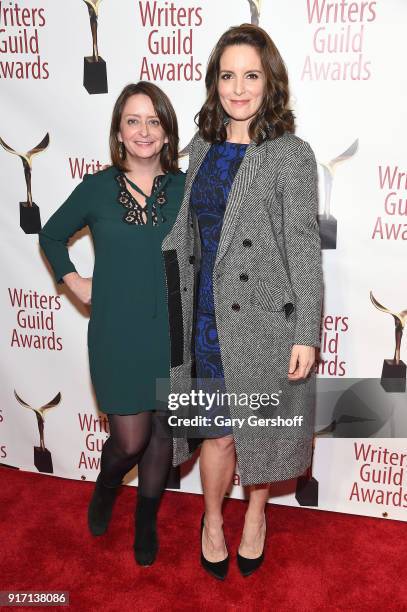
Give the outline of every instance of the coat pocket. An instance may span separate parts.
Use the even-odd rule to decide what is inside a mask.
[[[182,302],[180,287],[180,274],[177,254],[175,250],[163,251],[167,286],[168,311],[169,321],[170,345],[171,364],[171,368],[179,366],[183,364],[184,331],[183,328]]]
[[[295,302],[293,297],[290,292],[286,290],[282,287],[274,284],[272,282],[259,279],[255,288],[253,300],[254,304],[264,310],[269,311],[280,312],[284,311],[285,317],[288,319],[295,309]]]

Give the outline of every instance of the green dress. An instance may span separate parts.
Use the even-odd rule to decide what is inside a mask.
[[[113,414],[133,414],[157,408],[156,391],[156,378],[169,378],[170,362],[170,346],[164,262],[161,249],[161,243],[175,221],[183,197],[185,173],[161,175],[155,178],[151,195],[147,199],[147,224],[143,223],[140,207],[126,188],[122,173],[114,166],[94,175],[86,175],[65,202],[51,217],[39,235],[40,245],[51,265],[57,282],[62,282],[63,275],[76,270],[69,257],[67,245],[69,238],[84,226],[88,226],[94,242],[95,260],[93,275],[91,316],[88,327],[88,342],[90,371],[100,411]]]

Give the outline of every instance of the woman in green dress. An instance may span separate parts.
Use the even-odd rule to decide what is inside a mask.
[[[160,411],[156,398],[156,379],[169,377],[170,351],[165,278],[161,244],[176,218],[183,194],[185,176],[178,168],[178,127],[175,112],[167,96],[156,85],[146,82],[126,86],[115,103],[111,122],[110,143],[112,166],[94,175],[87,175],[45,225],[40,235],[40,244],[51,265],[57,282],[64,282],[82,303],[93,305],[88,328],[88,345],[91,376],[100,410],[108,415],[110,435],[102,450],[101,467],[88,511],[88,523],[92,535],[102,535],[107,529],[116,495],[126,473],[137,464],[139,477],[136,515],[135,558],[140,565],[153,564],[158,548],[156,518],[159,502],[166,484],[172,458],[172,440],[164,410],[166,406]],[[70,237],[85,226],[89,227],[94,242],[95,260],[92,278],[81,278],[69,257],[67,244]]]

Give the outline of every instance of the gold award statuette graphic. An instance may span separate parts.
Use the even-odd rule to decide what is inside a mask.
[[[38,471],[44,473],[53,473],[53,467],[51,453],[45,446],[44,437],[44,429],[45,411],[58,405],[61,400],[61,394],[59,393],[49,402],[39,408],[34,408],[19,397],[15,390],[14,392],[15,397],[20,404],[22,406],[35,412],[39,431],[40,442],[40,446],[34,446],[34,464]]]
[[[255,25],[259,25],[260,13],[262,0],[248,0],[249,6],[250,6],[251,20],[251,24]]]
[[[27,192],[27,197],[26,201],[20,203],[20,226],[26,234],[34,234],[41,231],[41,220],[39,207],[33,202],[31,186],[32,160],[33,156],[45,150],[49,144],[49,135],[48,132],[41,142],[35,147],[26,153],[19,153],[5,143],[5,141],[0,137],[0,143],[5,150],[10,153],[18,156],[22,161],[24,170]]]
[[[366,416],[360,416],[356,414],[352,414],[352,403],[351,398],[358,397],[354,395],[346,396],[345,392],[342,396],[347,407],[346,413],[341,414],[325,427],[319,430],[314,432],[312,447],[311,463],[304,475],[300,476],[297,480],[295,497],[300,506],[312,506],[317,507],[319,503],[319,483],[313,475],[312,468],[317,438],[332,434],[341,427],[338,437],[345,437],[345,432],[347,432],[346,437],[368,437],[368,428],[364,426],[364,436],[359,436],[351,435],[352,428],[358,425],[364,425],[370,421],[377,422],[373,419],[370,419]]]
[[[88,9],[92,36],[93,51],[91,56],[84,57],[84,70],[83,85],[89,94],[99,94],[108,92],[106,63],[99,54],[98,49],[97,31],[98,29],[98,17],[99,7],[101,0],[83,0],[86,4]]]
[[[357,138],[348,149],[338,156],[328,162],[319,162],[323,168],[324,172],[325,198],[323,214],[318,215],[318,219],[321,242],[321,249],[336,249],[337,237],[337,220],[331,214],[330,208],[332,188],[335,170],[338,164],[347,160],[354,156],[358,148],[358,140]]]
[[[315,435],[312,442],[312,448],[311,463],[305,474],[297,478],[295,498],[300,506],[306,506],[317,507],[319,498],[319,483],[312,474],[312,465],[315,448]]]
[[[393,316],[395,324],[395,351],[393,359],[384,359],[381,380],[381,384],[384,389],[389,392],[405,392],[406,388],[406,364],[400,358],[400,350],[403,331],[407,321],[407,309],[397,313],[391,311],[378,302],[373,295],[372,291],[370,291],[370,298],[374,306],[379,310]]]

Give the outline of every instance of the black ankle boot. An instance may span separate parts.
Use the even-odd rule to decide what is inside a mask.
[[[137,504],[135,518],[135,535],[134,548],[135,558],[138,564],[144,566],[148,566],[154,563],[158,550],[158,542],[156,526],[156,521],[157,513],[161,497],[157,498],[149,498],[138,494],[137,499]]]
[[[101,474],[99,474],[96,481],[94,490],[88,509],[88,524],[90,532],[95,536],[101,535],[105,533],[108,527],[110,520],[114,503],[119,489],[121,485],[115,486],[114,487],[106,486],[101,480]]]

